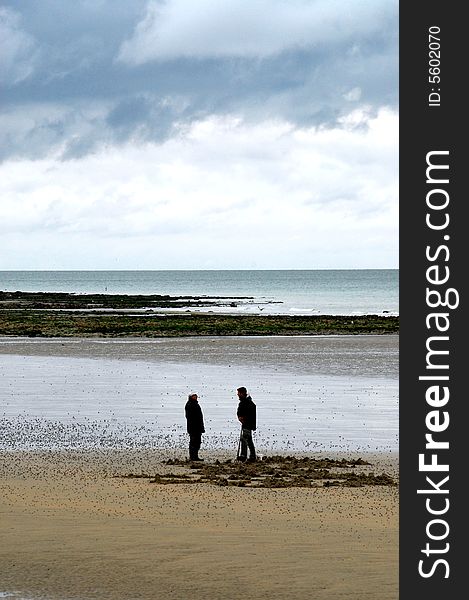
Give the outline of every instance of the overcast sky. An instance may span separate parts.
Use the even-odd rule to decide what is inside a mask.
[[[398,268],[398,0],[2,0],[0,6],[0,269],[113,269]]]

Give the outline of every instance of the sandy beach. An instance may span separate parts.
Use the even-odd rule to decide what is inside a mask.
[[[131,599],[242,599],[248,594],[253,599],[372,599],[389,600],[398,598],[398,488],[385,486],[270,489],[219,487],[208,484],[157,485],[144,478],[118,478],[113,475],[131,472],[162,471],[161,454],[122,452],[70,453],[1,453],[0,591],[3,597],[59,600],[86,599],[116,600]],[[397,456],[371,456],[374,471],[397,474]]]
[[[157,600],[161,598],[205,600],[271,599],[316,600],[395,600],[398,596],[398,529],[397,374],[398,336],[330,336],[326,337],[212,338],[161,340],[41,340],[2,338],[0,348],[3,383],[0,458],[0,597],[27,600]],[[307,487],[267,487],[157,482],[149,477],[185,469],[165,464],[168,459],[185,460],[187,440],[180,410],[189,386],[198,386],[208,425],[201,452],[209,466],[235,457],[238,431],[231,392],[240,381],[255,386],[260,418],[255,444],[264,458],[278,452],[298,456],[367,459],[367,472],[392,476],[395,485],[332,485],[320,480]],[[307,453],[307,440],[315,441]]]

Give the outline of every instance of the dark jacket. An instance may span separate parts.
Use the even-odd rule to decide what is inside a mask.
[[[237,417],[244,417],[242,424],[244,428],[251,430],[256,430],[256,406],[252,400],[252,399],[249,395],[245,398],[240,400],[237,411]]]
[[[202,411],[200,406],[197,400],[188,400],[185,406],[185,414],[187,421],[187,432],[190,434],[204,433],[205,431]]]

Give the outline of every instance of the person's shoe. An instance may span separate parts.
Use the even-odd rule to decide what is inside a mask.
[[[245,456],[239,456],[238,458],[237,456],[237,461],[242,462],[246,462],[246,460],[247,460]]]
[[[203,461],[205,460],[203,458],[195,457],[197,458],[193,458],[192,461],[198,461],[196,462]]]
[[[247,461],[248,462],[256,462],[257,460],[256,456],[252,456],[248,458]]]

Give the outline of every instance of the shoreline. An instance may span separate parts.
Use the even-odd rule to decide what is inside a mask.
[[[399,316],[385,311],[381,314],[283,314],[277,311],[271,312],[271,305],[283,303],[265,299],[256,300],[250,296],[179,296],[157,295],[101,294],[77,294],[66,292],[0,292],[0,336],[43,337],[137,337],[148,338],[161,337],[278,335],[384,334],[399,333]]]

